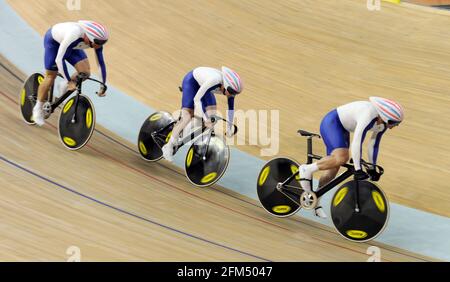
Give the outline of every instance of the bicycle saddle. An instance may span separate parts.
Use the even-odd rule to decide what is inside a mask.
[[[300,129],[299,131],[298,129],[298,133],[302,136],[309,137],[316,137],[320,138],[322,137],[318,134],[313,133],[303,130]]]

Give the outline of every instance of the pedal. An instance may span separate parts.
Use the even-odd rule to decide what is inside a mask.
[[[43,105],[44,118],[47,119],[50,117],[51,113],[52,107],[50,102],[45,102]]]
[[[315,209],[318,203],[318,199],[315,193],[311,191],[305,191],[301,194],[300,199],[300,205],[301,205],[303,209],[310,210]]]

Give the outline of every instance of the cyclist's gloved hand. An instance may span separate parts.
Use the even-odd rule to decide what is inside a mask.
[[[106,87],[102,85],[101,85],[100,89],[97,93],[98,96],[100,97],[104,97],[106,94]]]
[[[354,172],[354,180],[364,180],[369,178],[369,175],[365,172],[363,170],[359,169]]]
[[[227,137],[232,137],[234,134],[234,130],[233,126],[227,126],[227,129],[225,135]]]
[[[370,177],[371,180],[374,181],[378,181],[380,178],[382,174],[378,172],[375,168],[370,168],[372,169],[368,169],[367,172]]]

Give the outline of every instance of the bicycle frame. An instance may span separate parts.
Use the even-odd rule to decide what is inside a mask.
[[[207,128],[203,122],[202,127],[192,132],[187,136],[182,139],[175,150],[174,153],[180,148],[189,142],[206,133],[207,131],[207,144],[205,152],[203,152],[203,158],[205,157],[208,151],[209,145],[210,139],[211,141],[211,136],[215,136],[214,128]],[[164,145],[165,142],[163,142],[158,138],[164,139],[164,141],[167,136],[160,133],[163,132],[176,123],[175,120],[164,127],[156,131],[151,133],[152,138],[159,147],[162,148],[160,142]],[[227,120],[220,117],[215,117],[213,122],[214,124],[217,120],[221,120],[227,123]],[[233,124],[234,128],[234,133],[238,132],[237,131],[237,126]],[[203,119],[200,117],[194,116],[193,118]]]
[[[51,113],[53,113],[55,109],[69,97],[72,93],[77,92],[77,98],[75,102],[75,115],[76,115],[78,103],[78,97],[81,92],[82,94],[82,85],[85,80],[90,80],[96,82],[104,86],[106,92],[107,87],[104,83],[92,78],[89,78],[87,74],[83,73],[80,73],[77,75],[76,88],[77,89],[68,91],[60,97],[55,100],[55,101],[51,103]],[[53,98],[54,85],[53,85],[51,89],[51,95]],[[60,74],[58,75],[62,77]]]
[[[319,198],[350,177],[354,175],[354,169],[353,165],[349,164],[345,164],[341,166],[347,168],[347,170],[335,178],[331,181],[319,188],[321,188],[315,193],[318,199]],[[287,186],[287,183],[291,182],[295,177],[299,175],[299,171],[294,173],[280,185],[280,190],[285,190],[295,194],[299,196],[303,193],[302,189]],[[320,160],[322,157],[312,153],[312,135],[307,138],[307,164],[311,164],[313,160]],[[355,197],[355,211],[359,213],[359,187],[358,182],[356,182]],[[279,191],[284,194],[289,198],[295,202],[289,195],[286,195],[284,191]]]
[[[151,135],[156,144],[161,148],[163,148],[162,147],[160,143],[161,142],[163,146],[166,143],[163,141],[167,136],[161,133],[163,132],[173,125],[177,123],[174,121],[160,129],[151,133]],[[203,134],[206,128],[207,127],[203,125],[202,127],[194,131],[189,135],[183,138],[181,142],[179,143],[178,148],[182,147],[183,146],[192,140]]]

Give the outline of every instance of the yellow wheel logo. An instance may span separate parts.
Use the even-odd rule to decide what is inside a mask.
[[[38,84],[40,84],[44,81],[44,77],[42,76],[38,76],[38,80],[37,78]]]
[[[266,166],[268,167],[265,167],[261,173],[260,177],[259,178],[258,185],[261,186],[264,184],[269,174],[270,170],[270,166]]]
[[[299,169],[299,167],[295,165],[292,164],[290,167],[293,174],[297,173]],[[298,175],[294,178],[298,181],[300,180],[300,174],[296,174]]]
[[[74,147],[76,145],[76,141],[71,138],[67,137],[64,137],[63,140],[65,144],[71,147]]]
[[[92,116],[92,109],[90,108],[88,108],[86,114],[86,124],[87,128],[90,128],[92,124],[93,119],[92,118],[93,114]]]
[[[21,105],[24,106],[25,102],[26,95],[24,87],[21,91]]]
[[[276,213],[283,214],[289,213],[290,212],[292,208],[290,206],[284,205],[277,205],[279,206],[275,206],[271,209]]]
[[[151,121],[155,121],[159,120],[162,116],[163,115],[159,113],[157,114],[152,115],[149,119]]]
[[[148,153],[146,148],[143,142],[141,141],[139,141],[139,148],[141,153],[146,156],[147,154]]]
[[[362,239],[366,238],[368,234],[366,232],[359,230],[349,230],[345,233],[350,237],[356,239]]]
[[[167,136],[165,140],[165,141],[167,144],[172,134],[172,130]]]
[[[385,211],[385,202],[381,194],[377,191],[372,191],[372,196],[376,205],[380,212],[384,213]]]
[[[201,183],[206,184],[210,182],[216,178],[217,174],[216,172],[211,172],[213,173],[210,173],[205,176],[201,179]]]
[[[340,190],[339,191],[335,196],[333,200],[333,205],[336,207],[344,198],[348,192],[348,187],[345,187]]]
[[[68,101],[65,105],[63,109],[63,112],[64,114],[67,113],[68,110],[70,109],[74,102],[74,101],[73,97],[72,99]]]
[[[187,157],[186,158],[186,166],[189,167],[190,167],[192,161],[193,155],[193,148],[191,148],[188,153]]]

